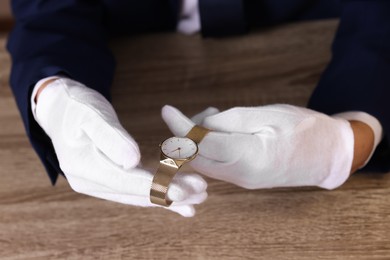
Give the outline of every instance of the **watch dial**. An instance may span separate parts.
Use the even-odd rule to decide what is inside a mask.
[[[168,157],[175,159],[188,159],[195,155],[197,153],[198,147],[197,149],[197,144],[192,140],[188,138],[172,137],[163,142],[161,145],[161,149],[164,154]]]

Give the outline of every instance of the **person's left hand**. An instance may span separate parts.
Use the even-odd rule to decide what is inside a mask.
[[[215,109],[209,109],[195,117],[196,123],[212,130],[199,145],[199,154],[190,164],[196,170],[212,178],[223,180],[250,189],[295,186],[317,186],[328,189],[333,189],[344,183],[350,174],[354,151],[354,135],[349,122],[345,119],[333,117],[305,108],[281,104],[258,107],[237,107],[220,113]],[[185,136],[195,124],[174,107],[166,106],[162,110],[162,117],[172,132],[179,136]]]

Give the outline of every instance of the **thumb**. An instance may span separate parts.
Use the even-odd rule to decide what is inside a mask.
[[[161,114],[164,121],[167,125],[173,134],[180,137],[184,136],[194,127],[195,123],[192,121],[182,113],[176,108],[172,106],[168,105],[165,105],[162,109]]]

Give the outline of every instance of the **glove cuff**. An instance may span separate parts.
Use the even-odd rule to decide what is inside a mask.
[[[349,112],[339,113],[332,116],[335,117],[342,118],[346,120],[351,120],[360,121],[368,125],[373,130],[374,134],[374,145],[372,150],[368,158],[365,162],[359,169],[363,168],[370,160],[375,151],[376,148],[383,138],[383,130],[382,126],[378,120],[373,116],[367,113],[358,111],[353,111]]]
[[[353,160],[354,152],[354,134],[349,122],[343,119],[339,118],[335,118],[340,124],[339,128],[340,138],[333,144],[338,145],[333,153],[331,160],[332,164],[329,170],[330,174],[318,185],[319,187],[331,190],[336,188],[340,186],[349,178],[351,170]]]
[[[32,113],[35,120],[39,123],[39,119],[38,121],[37,116],[36,110],[37,104],[35,100],[37,93],[40,87],[47,81],[53,79],[59,79],[62,77],[56,76],[49,76],[51,77],[47,77],[40,80],[36,83],[33,89],[30,100]]]

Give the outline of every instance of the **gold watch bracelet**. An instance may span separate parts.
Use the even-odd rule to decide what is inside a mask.
[[[155,175],[154,175],[150,192],[150,201],[154,204],[169,207],[173,202],[167,198],[167,194],[169,186],[177,172],[182,164],[178,165],[173,159],[165,159],[161,158],[160,163]],[[187,133],[186,137],[192,140],[196,143],[199,144],[202,140],[210,131],[210,130],[201,126],[196,125]]]

